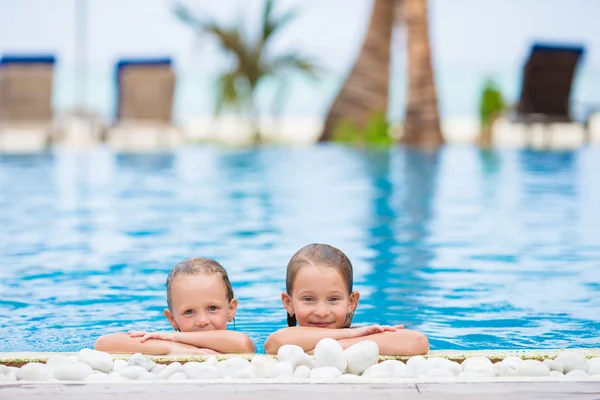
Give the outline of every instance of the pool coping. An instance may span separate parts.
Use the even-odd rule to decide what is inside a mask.
[[[566,351],[571,351],[579,353],[588,358],[600,357],[600,348],[574,348],[572,349],[553,349],[549,350],[543,349],[515,350],[473,350],[469,351],[463,350],[433,350],[424,356],[425,358],[436,357],[446,358],[452,361],[461,362],[466,358],[479,357],[489,358],[493,363],[508,357],[518,357],[524,359],[532,359],[539,360],[555,358],[560,353]],[[30,362],[39,362],[43,363],[53,356],[57,355],[76,356],[78,352],[0,352],[0,364],[18,367]],[[146,355],[159,364],[167,364],[173,362],[181,362],[204,361],[209,356],[187,355]],[[216,356],[220,360],[235,357],[242,357],[250,360],[255,356],[266,356],[263,354],[228,354]],[[412,356],[380,356],[380,361],[392,359],[404,361],[408,360]],[[127,360],[132,354],[111,353],[112,358]],[[270,357],[277,357],[270,355],[266,355]]]

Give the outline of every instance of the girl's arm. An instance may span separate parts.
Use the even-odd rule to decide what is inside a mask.
[[[246,354],[251,353],[255,353],[255,347],[251,339],[245,334],[241,332],[225,330],[213,330],[211,331],[185,332],[131,332],[130,335],[133,340],[137,340],[143,343],[156,339],[194,346],[200,348],[208,348],[220,353],[241,353]],[[141,337],[141,340],[136,338]]]
[[[142,342],[137,338],[130,337],[128,333],[114,333],[102,336],[96,340],[94,348],[97,350],[112,353],[123,353],[127,354],[136,353],[165,355],[168,354],[208,354],[212,352],[185,344],[162,340],[149,340]]]
[[[401,356],[399,355],[408,356],[428,354],[429,348],[429,342],[426,336],[421,332],[413,330],[402,330],[397,330],[393,332],[389,331],[354,338],[338,340],[341,345],[345,349],[355,344],[365,340],[369,340],[378,344],[379,348],[379,355]]]
[[[387,331],[395,331],[397,327],[373,325],[352,329],[353,328],[335,329],[328,329],[312,327],[291,327],[281,329],[271,334],[265,342],[265,352],[271,354],[276,354],[280,347],[287,344],[293,344],[302,347],[306,353],[313,350],[318,342],[322,339],[327,338],[331,338],[339,341],[352,339]]]

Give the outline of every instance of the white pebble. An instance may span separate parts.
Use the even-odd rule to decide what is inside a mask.
[[[589,366],[588,373],[590,375],[600,375],[600,363],[594,363]]]
[[[101,382],[110,380],[110,378],[108,374],[101,372],[95,372],[87,377],[85,380],[89,382]]]
[[[471,372],[479,374],[481,376],[488,376],[490,377],[495,376],[495,370],[493,365],[489,359],[485,358],[481,358],[473,358],[463,361],[462,366],[464,372]]]
[[[154,381],[158,379],[158,377],[157,375],[147,371],[146,371],[140,375],[137,380],[140,381]]]
[[[0,364],[0,375],[7,375],[11,372],[10,368],[4,365]]]
[[[161,371],[157,374],[159,380],[160,379],[166,379],[170,377],[172,375],[179,372],[183,372],[183,367],[181,363],[177,362],[172,362],[174,363],[171,363],[167,366]]]
[[[182,380],[186,380],[188,379],[185,373],[181,372],[177,372],[169,377],[168,380],[178,381]]]
[[[58,380],[65,381],[81,381],[86,379],[86,378],[94,373],[93,369],[88,365],[84,363],[79,363],[75,364],[65,364],[56,366],[54,370],[53,377]]]
[[[500,362],[515,367],[523,362],[523,359],[519,357],[514,356],[510,356],[505,358]]]
[[[338,378],[338,382],[343,383],[354,383],[359,382],[363,380],[360,376],[353,374],[344,374]]]
[[[306,366],[302,365],[296,368],[293,375],[294,377],[299,378],[305,379],[309,378],[311,369]]]
[[[522,364],[517,365],[516,370],[517,368],[517,376],[525,377],[526,376],[549,376],[550,370],[548,366],[542,362],[537,360],[524,360]]]
[[[113,360],[110,354],[104,352],[88,349],[83,349],[77,353],[77,361],[84,363],[88,365],[93,369],[99,371],[107,373],[111,372],[113,367]]]
[[[46,365],[50,366],[54,368],[60,365],[71,365],[75,364],[75,362],[71,357],[63,355],[56,355],[51,357],[46,361]]]
[[[428,370],[426,374],[424,375],[427,377],[454,377],[455,375],[450,371],[446,369],[442,368],[435,368]]]
[[[215,366],[206,365],[203,363],[186,363],[184,367],[184,371],[186,376],[190,379],[199,379],[214,380],[219,378],[219,372]]]
[[[563,373],[562,373],[558,371],[553,370],[551,371],[550,372],[550,376],[555,377],[553,376],[558,376],[562,377],[564,376]]]
[[[359,375],[366,371],[371,366],[377,363],[379,358],[379,347],[374,341],[366,340],[355,344],[346,349],[344,352],[347,364],[346,371],[352,374]]]
[[[462,373],[458,375],[457,379],[460,380],[471,380],[475,378],[480,378],[482,375],[476,372],[462,372]]]
[[[255,367],[251,365],[249,366],[241,369],[236,372],[234,376],[235,379],[255,379],[256,377],[255,371],[256,371]]]
[[[397,377],[402,377],[407,371],[407,366],[403,362],[396,360],[387,360],[377,364],[376,364],[368,368],[362,375],[362,376],[374,378],[383,377],[388,377],[392,378]]]
[[[294,372],[294,367],[289,362],[281,361],[273,365],[271,371],[270,376],[271,378],[275,378],[282,375],[289,376],[293,376]]]
[[[297,367],[300,363],[300,362],[304,357],[305,353],[303,349],[299,346],[295,345],[284,345],[279,348],[277,352],[277,359],[280,361],[287,362],[292,365],[293,368]]]
[[[157,364],[150,372],[157,375],[161,372],[167,368],[167,365],[165,364]]]
[[[53,369],[45,364],[32,362],[21,367],[16,375],[18,380],[31,381],[46,381],[52,378],[53,373]]]
[[[262,356],[254,356],[251,361],[251,365],[255,368],[255,373],[257,378],[269,378],[271,375],[271,369],[278,361],[270,357]]]
[[[130,357],[128,362],[128,366],[137,366],[141,367],[148,372],[150,372],[157,364],[152,360],[143,354],[137,353]]]
[[[547,365],[551,372],[552,371],[556,371],[563,375],[564,371],[564,367],[563,364],[558,361],[550,359],[546,359],[542,362],[546,365]]]
[[[343,348],[340,343],[333,339],[329,338],[326,338],[319,341],[316,346],[314,352],[314,356],[316,364],[316,367],[332,367],[337,368],[340,372],[340,376],[346,369],[347,363]]]
[[[116,359],[115,361],[114,359],[113,365],[112,372],[118,372],[127,367],[128,366],[128,362],[124,360],[120,359]]]
[[[131,380],[136,380],[147,372],[146,369],[138,365],[132,365],[134,366],[129,366],[120,371],[119,372],[120,375],[125,378]]]
[[[439,357],[432,357],[427,359],[427,366],[428,370],[430,369],[441,368],[450,371],[454,376],[458,376],[462,371],[461,365],[456,362],[451,361],[447,359]]]
[[[600,364],[600,358],[596,357],[597,358],[592,358],[587,360],[588,364],[590,367],[596,364]]]
[[[589,377],[589,375],[586,371],[578,369],[574,369],[576,370],[572,370],[566,374],[565,373],[565,378],[568,380],[581,378],[585,378]]]
[[[572,351],[566,351],[559,354],[555,359],[557,361],[561,363],[564,367],[564,373],[567,374],[572,371],[577,369],[587,371],[589,366],[587,361],[584,356],[579,353]]]
[[[216,367],[219,362],[216,356],[211,356],[206,359],[205,358],[204,364],[209,366],[213,366]]]
[[[250,366],[250,362],[248,360],[241,358],[229,358],[229,359],[219,362],[217,366],[217,369],[221,378],[228,377],[233,377],[236,373],[238,371],[242,369]]]
[[[425,374],[429,368],[429,365],[424,357],[420,356],[414,356],[407,360],[406,365],[407,368],[417,374]]]
[[[333,381],[337,379],[342,376],[342,372],[338,368],[331,366],[322,366],[324,367],[319,367],[312,369],[308,378],[312,381],[321,381],[319,382],[328,381]]]
[[[117,372],[113,372],[109,374],[109,381],[118,382],[128,382],[129,380],[121,375]]]
[[[493,364],[493,368],[495,376],[502,377],[514,377],[518,375],[517,367],[522,363],[515,364],[502,362],[498,362]]]
[[[297,366],[305,366],[309,368],[310,369],[312,369],[316,367],[316,362],[313,356],[311,356],[305,353],[301,358]]]

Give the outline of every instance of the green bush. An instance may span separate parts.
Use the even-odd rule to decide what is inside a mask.
[[[393,140],[389,134],[390,127],[384,114],[382,113],[374,113],[369,119],[364,128],[359,127],[358,125],[348,120],[343,120],[339,122],[334,131],[332,137],[332,141],[356,145],[375,146],[389,146],[393,144]]]
[[[492,122],[494,118],[501,114],[505,107],[505,102],[501,92],[497,84],[491,79],[487,79],[484,84],[480,100],[479,114],[481,126],[487,126]]]

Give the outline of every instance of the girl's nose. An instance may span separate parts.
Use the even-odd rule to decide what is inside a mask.
[[[318,305],[314,312],[315,315],[320,316],[325,316],[329,314],[329,311],[327,307],[323,305]]]
[[[200,317],[196,320],[196,324],[197,326],[202,328],[208,325],[209,324],[209,320],[205,317],[203,316],[198,316]]]

